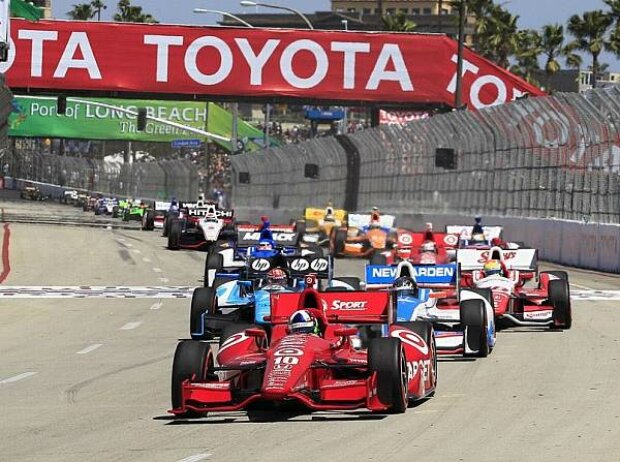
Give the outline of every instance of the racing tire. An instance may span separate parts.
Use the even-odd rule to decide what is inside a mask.
[[[212,314],[216,312],[214,290],[209,287],[198,287],[193,292],[190,307],[190,334],[193,340],[197,340],[202,339],[209,340],[214,337],[204,331],[204,325],[202,322],[202,314],[205,313]],[[203,335],[195,335],[193,334],[203,329]]]
[[[370,259],[369,265],[387,265],[387,260],[386,256],[380,253],[374,253]]]
[[[164,220],[164,222],[162,234],[163,237],[168,237],[170,227],[173,220],[173,219],[166,216]]]
[[[214,356],[209,343],[190,340],[184,340],[178,344],[175,352],[172,369],[171,392],[171,401],[173,410],[181,407],[182,403],[182,385],[185,380],[204,381],[208,378],[217,378],[208,372],[214,368]],[[183,414],[177,414],[176,417],[184,418],[204,415],[207,413],[197,413],[193,411],[188,411]]]
[[[223,257],[221,254],[214,252],[208,252],[207,257],[205,262],[204,277],[204,287],[209,287],[209,271],[215,270],[215,273],[221,272],[223,268]],[[216,246],[214,250],[217,250],[217,246]],[[215,276],[214,279],[215,282]]]
[[[438,375],[438,363],[436,346],[434,334],[434,328],[431,322],[425,321],[415,321],[411,322],[399,322],[394,324],[408,329],[422,337],[432,351],[433,382],[432,380],[433,387],[436,387]],[[426,395],[428,397],[434,396],[434,391]]]
[[[244,331],[251,328],[254,329],[260,329],[265,330],[259,326],[254,324],[242,323],[235,323],[237,324],[232,324],[225,326],[220,335],[219,342],[219,347],[223,346],[222,345],[227,339],[236,334]]]
[[[553,327],[559,328],[567,330],[571,328],[572,324],[572,311],[571,307],[569,285],[567,280],[553,280],[549,282],[548,294],[549,300],[553,306]]]
[[[154,230],[154,211],[150,210],[147,210],[143,216],[142,221],[142,230],[145,230],[150,231]]]
[[[295,221],[294,226],[295,232],[297,232],[300,237],[306,232],[306,221],[304,220],[299,220]]]
[[[342,257],[344,252],[345,244],[347,236],[347,229],[336,229],[333,231],[332,248],[332,255],[335,257]]]
[[[114,206],[112,210],[112,218],[118,218],[119,207],[118,206]]]
[[[388,412],[393,413],[404,413],[408,406],[407,387],[408,389],[408,376],[406,360],[403,347],[399,338],[391,338],[376,338],[371,340],[368,349],[368,367],[371,372],[376,372],[377,394],[380,401],[388,407]]]
[[[87,212],[88,210],[88,206],[85,204],[83,204],[82,207],[83,212]]]
[[[100,210],[98,207],[95,207],[94,211],[94,215],[97,216],[101,215]]]
[[[473,353],[462,352],[464,357],[487,357],[490,351],[487,337],[486,324],[487,326],[486,312],[484,302],[480,300],[466,300],[460,302],[460,321],[464,331],[464,340],[471,350],[477,351]]]
[[[178,220],[173,220],[170,226],[168,237],[168,249],[173,250],[180,250],[181,225]]]

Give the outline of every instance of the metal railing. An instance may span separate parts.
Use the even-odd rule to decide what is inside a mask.
[[[318,139],[299,144],[232,157],[234,207],[303,209],[305,205],[320,205],[330,200],[337,206],[354,203],[360,211],[375,206],[394,212],[451,213],[561,218],[616,223],[620,222],[620,87],[614,87],[581,94],[560,93],[550,97],[531,98],[475,112],[453,112],[414,122],[402,127],[383,126],[344,136]],[[456,169],[448,169],[436,166],[436,152],[438,148],[454,150]],[[305,164],[318,164],[319,178],[304,178]],[[359,175],[352,184],[350,172],[357,161]],[[249,173],[249,183],[239,181],[242,172]]]

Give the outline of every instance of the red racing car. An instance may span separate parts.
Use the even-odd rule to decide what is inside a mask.
[[[408,261],[414,264],[431,265],[450,263],[453,259],[459,243],[459,235],[450,233],[437,233],[432,231],[432,225],[427,223],[425,232],[415,232],[400,228],[397,231],[397,238],[394,246],[389,250],[375,253],[370,260],[370,265],[391,265],[396,264],[402,261]]]
[[[315,411],[366,408],[375,412],[403,413],[411,402],[433,396],[436,385],[436,356],[432,324],[425,322],[392,323],[395,305],[389,292],[320,292],[310,288],[300,293],[272,294],[269,332],[258,327],[242,328],[227,338],[223,333],[217,360],[209,343],[187,340],[180,342],[175,353],[172,375],[172,413],[177,416],[205,415],[211,411],[235,411],[245,409],[252,403],[294,403]],[[389,324],[389,336],[371,339],[367,350],[354,348],[352,339],[358,331],[349,324]],[[309,313],[319,321],[316,333],[294,333],[288,322],[301,311]]]

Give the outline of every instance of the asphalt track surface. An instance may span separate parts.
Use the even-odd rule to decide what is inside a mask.
[[[535,329],[500,332],[495,351],[485,360],[440,359],[437,396],[399,415],[382,416],[361,412],[285,415],[262,413],[249,417],[244,413],[215,413],[201,420],[173,421],[166,412],[169,407],[171,361],[178,338],[187,336],[189,300],[161,298],[111,299],[92,298],[42,299],[0,299],[0,461],[243,461],[344,460],[367,461],[607,461],[620,459],[620,342],[620,301],[578,300],[573,303],[574,329],[562,333]],[[19,223],[10,225],[8,252],[10,270],[3,284],[46,286],[199,286],[205,254],[186,251],[170,252],[158,232]],[[588,289],[620,290],[618,277],[569,268],[571,282],[588,297]],[[6,209],[36,212],[62,206],[21,202],[1,202]],[[338,274],[360,274],[362,266],[358,261],[337,261]],[[79,218],[81,211],[61,208]]]

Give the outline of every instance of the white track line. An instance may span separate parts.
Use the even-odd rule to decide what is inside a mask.
[[[187,457],[178,461],[179,462],[199,462],[211,457],[212,454],[208,453],[204,453],[202,454],[198,454]]]
[[[152,268],[153,271],[157,273],[161,273],[162,271],[162,269],[157,267]]]
[[[575,287],[586,290],[595,290],[595,289],[585,286],[577,284],[571,282],[569,285]]]
[[[81,354],[79,355],[87,354],[103,346],[103,344],[93,344],[77,352],[76,354]]]
[[[162,307],[163,303],[164,302],[158,301],[160,302],[157,302],[152,305],[151,304],[150,310],[158,310]]]
[[[142,252],[138,249],[132,249],[132,252],[138,254],[139,254]]]
[[[33,376],[37,374],[37,372],[27,372],[25,373],[20,374],[1,380],[0,381],[0,385],[5,384],[16,382],[29,377]]]
[[[147,258],[148,257],[143,257],[142,260],[143,262],[147,263],[151,262],[151,259]]]
[[[119,330],[132,330],[140,326],[143,322],[141,321],[138,321],[134,322],[129,322],[122,326]]]
[[[169,280],[170,279],[166,278],[161,277],[160,279],[159,277],[159,281],[165,283],[169,282]]]
[[[133,244],[129,243],[125,243],[125,246],[130,248],[133,247]]]

